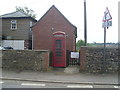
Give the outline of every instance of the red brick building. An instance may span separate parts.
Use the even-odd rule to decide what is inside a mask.
[[[66,50],[75,51],[76,47],[76,42],[77,32],[77,28],[67,20],[63,14],[53,5],[43,16],[32,28],[33,36],[33,49],[36,50],[40,49],[41,50],[51,50],[52,52],[53,48],[52,50],[53,44],[53,33],[57,32],[57,31],[59,32],[60,31],[65,33],[66,41]]]

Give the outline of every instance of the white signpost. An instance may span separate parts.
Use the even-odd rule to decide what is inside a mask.
[[[108,30],[108,27],[112,26],[112,18],[110,13],[107,7],[106,10],[104,13],[104,15],[102,23],[102,28],[104,28],[104,59],[103,64],[105,64],[105,55],[106,41],[106,26]],[[105,71],[105,66],[106,65],[103,65],[104,67],[103,67]]]

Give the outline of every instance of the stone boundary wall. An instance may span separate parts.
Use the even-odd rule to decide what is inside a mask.
[[[118,54],[119,54],[118,52],[118,48],[113,48],[115,47],[111,48],[106,48],[106,53],[105,58],[106,56],[105,62],[104,59],[103,55],[104,50],[103,47],[81,47],[80,52],[80,70],[82,71],[91,72],[95,73],[93,72],[117,72],[118,70],[119,63]]]
[[[37,50],[3,50],[2,53],[2,69],[13,70],[21,71],[23,70],[27,70],[40,71],[44,71],[48,70],[49,66],[50,52],[47,50],[39,50],[41,51]]]

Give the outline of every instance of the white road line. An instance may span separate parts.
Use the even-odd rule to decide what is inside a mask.
[[[31,83],[23,83],[20,85],[24,85],[35,86],[47,86],[45,84],[41,84]]]
[[[119,88],[119,86],[114,86],[114,88]]]
[[[68,88],[93,88],[93,86],[91,85],[67,85]]]
[[[0,81],[1,84],[5,82]]]

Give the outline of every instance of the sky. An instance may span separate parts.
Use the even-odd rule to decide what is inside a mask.
[[[23,7],[27,6],[30,9],[34,10],[37,15],[37,18],[35,19],[39,20],[47,11],[52,5],[55,5],[60,12],[74,25],[77,27],[77,41],[81,39],[84,40],[84,0],[2,0],[0,3],[0,15],[1,15],[13,12],[17,9],[14,8],[17,6]],[[104,43],[104,28],[102,28],[102,22],[105,10],[107,6],[109,10],[112,17],[112,26],[107,29],[106,32],[106,42],[114,42],[114,43],[118,42],[118,3],[120,0],[86,0],[87,19],[87,42],[90,43],[96,42],[97,43]]]

